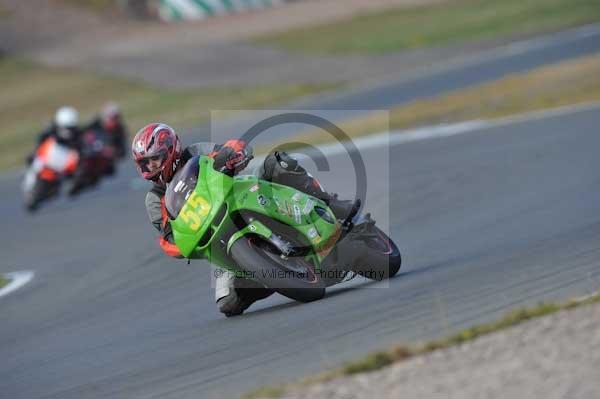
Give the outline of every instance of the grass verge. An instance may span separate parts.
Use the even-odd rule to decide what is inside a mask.
[[[62,2],[79,7],[83,7],[95,12],[105,12],[109,11],[116,10],[118,6],[118,0],[62,0]]]
[[[0,275],[0,288],[1,288],[8,284],[10,281],[1,274]]]
[[[10,16],[11,13],[5,8],[1,6],[0,7],[0,20],[9,16]]]
[[[76,106],[84,119],[93,116],[107,99],[116,101],[121,105],[127,123],[134,132],[146,123],[159,120],[170,124],[177,129],[202,123],[208,120],[210,110],[225,109],[250,109],[263,107],[306,95],[312,94],[339,86],[338,84],[309,85],[274,85],[250,87],[231,87],[189,90],[159,89],[134,81],[82,72],[73,69],[43,67],[30,62],[11,58],[0,58],[0,124],[2,128],[0,135],[0,169],[3,170],[23,164],[25,155],[32,149],[37,134],[48,124],[57,108],[66,104]]]
[[[301,389],[304,385],[330,381],[335,378],[356,374],[375,371],[399,361],[403,361],[413,357],[464,343],[485,335],[511,327],[536,318],[552,314],[560,311],[600,302],[600,293],[581,299],[576,299],[561,303],[542,303],[534,307],[516,310],[507,314],[497,321],[466,329],[448,337],[415,346],[401,345],[391,349],[374,353],[354,362],[349,363],[336,370],[306,379],[302,382],[275,387],[265,387],[249,393],[244,396],[245,399],[271,398],[281,397],[286,391],[293,389]]]
[[[511,34],[526,34],[559,29],[600,20],[600,9],[597,0],[456,0],[418,6],[392,9],[356,17],[349,20],[315,26],[308,29],[304,27],[286,32],[266,35],[256,39],[258,43],[279,46],[291,50],[322,54],[341,53],[382,53],[407,49],[444,45],[469,40],[499,37]]]
[[[342,122],[338,125],[351,137],[357,137],[369,134],[436,124],[450,123],[474,119],[503,117],[515,114],[580,103],[600,101],[600,56],[591,56],[535,69],[525,73],[512,75],[502,79],[460,90],[436,97],[416,101],[391,109],[389,114],[377,111],[362,117]],[[290,142],[317,144],[331,142],[333,138],[324,130],[310,129],[295,136]],[[280,142],[271,147],[284,144]]]

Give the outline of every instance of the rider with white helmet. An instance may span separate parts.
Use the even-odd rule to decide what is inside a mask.
[[[29,164],[32,160],[37,149],[47,138],[52,137],[59,143],[79,151],[80,149],[80,142],[81,130],[79,127],[79,113],[73,106],[63,106],[58,109],[51,124],[39,135],[35,149],[27,158]]]
[[[56,134],[59,139],[65,141],[71,141],[76,138],[78,133],[79,115],[78,111],[74,108],[70,106],[65,106],[58,109],[55,115],[54,121],[54,125],[56,129]]]

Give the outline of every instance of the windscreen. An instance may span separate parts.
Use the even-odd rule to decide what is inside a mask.
[[[196,156],[188,160],[184,167],[177,171],[172,180],[169,184],[165,196],[165,203],[168,214],[171,220],[175,220],[190,195],[194,190],[197,183],[199,172],[199,157]]]

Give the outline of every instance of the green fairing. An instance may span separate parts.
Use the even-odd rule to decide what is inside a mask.
[[[259,235],[265,238],[269,238],[272,234],[272,232],[270,229],[260,222],[255,220],[250,224],[242,229],[234,233],[230,238],[227,245],[227,251],[229,254],[232,244],[238,239],[247,234],[252,234]]]
[[[218,266],[232,270],[238,270],[227,253],[234,241],[245,235],[261,235],[268,238],[271,233],[269,226],[259,222],[253,223],[249,219],[244,226],[236,226],[231,217],[239,211],[251,212],[257,215],[263,215],[263,223],[265,218],[275,220],[291,227],[305,237],[310,244],[307,259],[312,260],[317,269],[336,241],[340,231],[340,225],[331,211],[323,201],[289,187],[261,180],[254,176],[238,176],[233,178],[214,170],[212,158],[205,156],[198,157],[199,169],[198,181],[192,193],[188,196],[176,219],[171,221],[175,243],[185,258],[203,258]],[[322,207],[334,223],[328,222],[315,212],[314,206]],[[213,232],[209,239],[204,238],[210,228]],[[225,216],[220,211],[223,205],[227,206]],[[255,227],[247,226],[252,223]]]

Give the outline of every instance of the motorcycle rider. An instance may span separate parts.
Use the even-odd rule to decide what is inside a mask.
[[[81,145],[80,139],[81,135],[81,131],[78,126],[79,120],[79,115],[77,110],[70,106],[63,106],[57,110],[53,121],[39,136],[35,149],[27,158],[27,163],[30,164],[34,158],[37,150],[44,141],[51,137],[55,139],[57,143],[64,145],[75,150],[80,151]]]
[[[214,169],[233,177],[245,168],[253,157],[252,148],[242,140],[229,140],[220,146],[210,143],[195,143],[182,150],[179,138],[172,128],[162,123],[152,123],[139,130],[132,141],[132,156],[142,177],[154,183],[147,195],[145,203],[150,221],[160,233],[159,243],[164,252],[171,256],[182,257],[173,240],[173,236],[165,206],[164,197],[167,185],[171,180],[175,172],[191,158],[198,155],[207,155],[214,158]],[[311,176],[295,159],[284,152],[273,152],[267,156],[258,171],[258,178],[289,186],[326,201],[337,216],[342,218],[359,210],[353,201],[338,200],[336,195],[330,195],[324,191],[318,181]],[[237,277],[230,273],[222,273],[216,279],[215,296],[219,310],[227,316],[239,315],[257,300],[268,297],[273,291],[253,281]]]
[[[112,144],[115,149],[117,159],[122,159],[126,153],[126,142],[128,134],[128,130],[123,120],[122,113],[117,103],[109,102],[103,106],[101,113],[94,118],[84,130],[91,129],[98,129],[106,132],[109,136]]]

